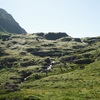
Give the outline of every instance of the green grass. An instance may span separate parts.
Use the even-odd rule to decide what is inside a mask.
[[[4,98],[2,97],[11,98],[16,98],[20,97],[21,99],[19,100],[24,100],[27,96],[27,98],[32,96],[37,99],[34,100],[39,100],[70,100],[88,100],[86,99],[95,100],[99,100],[100,98],[100,94],[99,96],[100,90],[100,72],[100,66],[99,68],[100,62],[96,62],[86,66],[85,69],[82,70],[78,69],[73,72],[66,73],[64,74],[54,75],[43,78],[39,80],[28,82],[28,81],[22,84],[21,86],[22,90],[17,92],[5,94],[0,97]],[[8,98],[7,100],[9,100]]]
[[[49,99],[50,100],[65,100],[69,98],[69,100],[71,99],[72,100],[84,100],[88,99],[95,100],[99,100],[100,98],[100,96],[98,95],[100,92],[100,85],[99,87],[100,83],[100,72],[99,74],[100,69],[99,64],[100,66],[100,62],[96,62],[91,64],[87,66],[85,66],[87,67],[83,70],[78,69],[73,72],[71,72],[63,74],[58,75],[54,75],[44,78],[43,79],[32,82],[27,82],[21,86],[23,87],[23,88],[29,91],[33,90],[32,93],[38,95],[36,94],[43,96],[42,99],[45,100]],[[37,92],[38,91],[40,92]],[[44,94],[41,94],[42,93]]]
[[[17,72],[16,69],[13,69],[13,68],[12,69],[2,69],[2,70],[0,70],[0,81],[1,83],[6,83],[6,82],[15,82],[13,80],[10,80],[11,77],[18,77],[19,78],[19,76]],[[15,80],[16,81],[16,80]]]
[[[3,42],[1,38],[0,41],[0,46],[1,50],[7,55],[4,55],[3,52],[1,56],[0,54],[0,61],[7,59],[8,63],[7,64],[12,64],[11,68],[10,68],[6,65],[6,61],[2,66],[0,62],[1,67],[4,65],[5,68],[0,68],[0,84],[1,82],[0,89],[0,100],[100,100],[100,48],[100,43],[99,38],[96,38],[96,42],[90,42],[95,40],[87,38],[85,39],[81,39],[82,42],[78,42],[73,39],[73,38],[69,37],[67,38],[71,39],[70,41],[63,38],[62,39],[54,40],[47,40],[37,36],[38,35],[32,35],[28,34],[26,35],[11,35],[9,40]],[[50,58],[52,61],[55,60],[56,64],[52,66],[55,67],[49,72],[47,77],[45,72],[34,72],[34,70],[38,67],[39,71],[45,62],[46,64],[45,59]],[[7,82],[14,83],[18,85],[20,87],[20,91],[8,92],[4,92],[6,91],[4,87],[1,86]],[[37,48],[37,52],[43,52],[43,56],[45,52],[47,52],[47,53],[52,51],[53,54],[61,53],[63,55],[59,56],[55,55],[56,56],[44,56],[45,57],[33,55],[31,52],[28,52],[27,49],[31,49],[32,47],[32,52]],[[73,63],[77,60],[81,60],[79,59],[89,59],[94,61],[93,63],[87,64],[86,63],[82,64],[77,64]],[[23,72],[28,73],[33,73],[28,76],[27,75],[27,80],[23,82],[21,82],[21,78],[25,76],[24,75],[22,76]],[[13,58],[18,60],[10,62],[9,60]],[[80,65],[85,67],[84,69],[80,69]],[[38,37],[40,41],[36,41],[36,37]],[[21,52],[25,52],[25,55],[21,54]],[[68,59],[72,59],[69,62]],[[32,65],[29,64],[32,62]],[[66,63],[66,66],[63,64]],[[23,64],[23,66],[20,65]],[[11,79],[14,78],[16,79]]]

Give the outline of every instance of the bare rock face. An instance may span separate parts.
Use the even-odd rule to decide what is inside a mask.
[[[15,20],[12,16],[13,15],[11,15],[5,11],[5,10],[0,8],[0,27],[2,28],[1,31],[4,30],[10,33],[15,33],[19,34],[26,33],[26,32]]]

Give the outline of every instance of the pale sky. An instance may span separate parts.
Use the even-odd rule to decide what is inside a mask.
[[[13,16],[16,21],[29,33],[44,32],[65,32],[69,35],[73,37],[91,37],[100,36],[100,0],[0,0],[0,8],[2,8],[4,9]]]

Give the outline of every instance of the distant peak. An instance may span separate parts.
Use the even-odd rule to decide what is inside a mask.
[[[10,33],[15,33],[19,34],[26,33],[26,32],[15,20],[12,15],[8,13],[8,12],[1,8],[0,9],[0,26],[5,30]]]
[[[7,11],[1,8],[0,7],[0,12],[4,12],[7,13]]]

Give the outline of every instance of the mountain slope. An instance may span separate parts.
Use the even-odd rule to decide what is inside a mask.
[[[46,35],[42,33],[40,34],[7,34],[3,32],[1,32],[0,41],[0,100],[53,100],[100,100],[100,47],[100,37],[82,38],[74,38],[67,36],[51,40],[52,37],[49,39],[44,36]],[[51,62],[55,62],[52,65],[51,70],[50,68]],[[50,70],[46,71],[46,69],[47,68]]]
[[[16,33],[21,34],[22,33],[26,33],[26,32],[15,20],[12,16],[13,15],[11,15],[5,11],[5,10],[0,8],[0,26],[8,32],[11,33]]]

